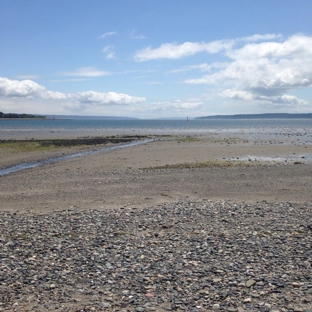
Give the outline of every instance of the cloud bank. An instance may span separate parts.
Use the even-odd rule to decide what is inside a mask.
[[[206,43],[186,42],[180,45],[170,43],[162,44],[159,48],[153,49],[150,47],[148,47],[139,51],[135,54],[135,61],[145,61],[159,59],[178,59],[184,57],[193,55],[200,52],[217,53],[225,49],[229,49],[234,43],[230,40],[226,40],[224,41],[215,41],[210,43]]]
[[[207,42],[186,42],[179,45],[175,43],[166,43],[157,48],[153,49],[150,47],[145,48],[141,50],[137,51],[134,57],[136,61],[146,61],[158,59],[177,59],[193,55],[200,52],[206,52],[212,54],[218,53],[222,51],[228,51],[236,44],[241,42],[252,41],[250,42],[276,39],[282,36],[278,34],[271,34],[261,35],[257,34],[252,36],[234,39],[231,40],[227,39],[223,40],[218,40],[206,43]]]
[[[225,60],[223,61],[194,65],[170,72],[176,73],[193,70],[199,70],[207,73],[201,77],[184,80],[185,84],[199,84],[214,85],[224,89],[219,95],[224,98],[246,101],[258,101],[278,106],[284,104],[288,106],[304,106],[310,103],[287,93],[303,88],[312,87],[312,37],[301,34],[297,34],[283,40],[281,34],[273,34],[257,35],[229,40],[221,40],[210,42],[186,42],[181,44],[165,43],[154,49],[150,47],[137,51],[135,61],[143,62],[160,59],[179,59],[191,56],[201,52],[209,54],[217,54]]]
[[[222,91],[222,96],[235,99],[246,100],[268,101],[274,104],[308,105],[308,102],[287,94],[291,91],[312,86],[312,37],[301,35],[295,35],[281,42],[271,42],[249,43],[239,48],[231,48],[226,51],[226,55],[230,60],[225,67],[210,73],[210,68],[207,69],[208,74],[196,79],[189,79],[184,82],[191,84],[226,85],[232,87]]]
[[[131,104],[144,102],[146,99],[143,97],[136,97],[121,93],[111,92],[105,93],[101,92],[91,91],[72,93],[65,93],[53,91],[46,90],[45,87],[40,85],[33,81],[29,80],[11,80],[7,78],[0,77],[0,97],[23,98],[29,98],[47,100],[51,100],[71,102],[78,104],[89,105],[97,104],[102,105],[127,105]]]
[[[306,112],[312,109],[307,94],[312,88],[312,36],[297,34],[286,38],[279,34],[257,34],[246,37],[205,42],[164,43],[155,48],[147,47],[136,52],[134,56],[134,67],[123,71],[115,72],[104,71],[96,67],[82,67],[69,71],[58,72],[63,80],[49,80],[54,82],[65,81],[82,81],[94,78],[118,74],[121,78],[116,88],[129,79],[131,74],[144,73],[144,77],[139,76],[141,85],[135,84],[139,79],[133,81],[133,87],[141,87],[144,82],[144,92],[159,90],[163,101],[159,101],[155,98],[149,101],[144,97],[138,97],[116,92],[99,92],[91,90],[72,93],[67,93],[49,90],[34,81],[38,76],[25,75],[16,80],[0,77],[0,87],[1,107],[11,111],[10,104],[20,106],[27,102],[31,109],[43,109],[63,108],[67,113],[96,114],[110,114],[119,115],[128,114],[146,117],[169,116],[197,116],[204,114],[231,112],[235,114],[237,109],[243,111],[262,110],[270,111],[283,110],[289,112]],[[110,66],[114,66],[114,59],[121,63],[123,59],[115,57],[115,45],[106,45],[102,49],[105,58],[110,59]],[[175,69],[173,64],[183,64],[179,59],[185,59],[184,65]],[[103,38],[117,34],[110,32],[100,36]],[[179,75],[178,81],[173,81],[172,75]],[[157,60],[169,60],[169,62],[157,62]],[[166,87],[162,93],[161,88],[162,84]],[[181,93],[181,82],[185,89]],[[149,67],[156,63],[156,68]]]

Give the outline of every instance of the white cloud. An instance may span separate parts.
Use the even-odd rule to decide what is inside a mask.
[[[142,35],[134,35],[131,37],[132,39],[141,40],[146,39],[146,36]]]
[[[234,44],[233,40],[223,40],[219,41],[214,41],[209,43],[201,42],[186,42],[180,45],[173,43],[168,43],[162,44],[159,48],[153,49],[150,47],[137,51],[134,58],[138,61],[146,61],[156,59],[178,59],[184,57],[193,55],[200,52],[217,53],[223,50],[227,50]]]
[[[59,73],[60,75],[67,76],[73,76],[90,77],[96,77],[107,76],[111,74],[110,72],[100,70],[95,67],[81,67],[83,68],[79,68],[73,71],[63,72]]]
[[[116,58],[115,55],[114,50],[113,52],[114,46],[110,45],[105,47],[102,50],[103,53],[106,53],[106,59],[112,59]]]
[[[228,62],[217,62],[210,64],[206,63],[202,63],[202,64],[186,66],[182,68],[170,70],[166,72],[169,73],[174,73],[172,74],[178,73],[196,70],[199,70],[204,72],[206,71],[210,71],[216,69],[225,68],[228,64]]]
[[[242,39],[238,39],[238,41],[260,41],[271,40],[275,39],[282,38],[282,35],[280,34],[266,34],[264,35],[256,34],[251,36],[240,38]]]
[[[111,45],[107,46],[105,46],[102,50],[103,53],[110,52],[112,50],[113,46]]]
[[[117,34],[117,32],[115,31],[109,31],[111,32],[107,32],[99,36],[98,39],[103,39],[109,36],[112,36]]]
[[[281,95],[283,96],[272,97],[268,99],[268,100],[274,104],[284,106],[282,107],[289,106],[307,106],[309,103],[307,101],[299,99],[297,97],[290,95]]]
[[[246,91],[239,90],[235,90],[227,89],[229,90],[224,90],[221,94],[222,96],[226,98],[230,98],[239,100],[248,101],[257,100],[263,102],[270,102],[270,103],[275,105],[276,106],[305,106],[309,104],[307,101],[299,99],[297,97],[290,95],[284,94],[286,95],[278,96],[270,96],[256,95]]]
[[[173,100],[175,101],[170,101],[158,102],[150,104],[151,109],[154,111],[165,111],[178,112],[182,112],[186,113],[186,111],[192,110],[196,110],[203,107],[204,103],[200,101],[191,101]]]
[[[178,101],[172,102],[174,103],[169,103],[169,107],[171,107],[177,110],[192,110],[197,109],[203,107],[204,102],[193,102],[177,100]]]
[[[269,40],[277,39],[283,37],[279,34],[264,34],[266,35],[255,34],[255,35],[247,37],[232,39],[219,40],[206,43],[207,42],[186,42],[181,44],[171,43],[166,43],[157,48],[153,49],[150,47],[145,48],[136,52],[135,57],[134,57],[136,61],[146,61],[156,59],[177,59],[193,55],[200,52],[205,52],[213,54],[218,53],[222,51],[228,51],[236,44],[243,41],[251,42]]]
[[[0,96],[7,98],[29,98],[45,100],[64,101],[70,102],[74,105],[78,104],[89,105],[97,104],[100,105],[126,105],[144,102],[147,98],[131,96],[127,94],[112,92],[105,93],[103,92],[90,91],[73,93],[65,93],[46,90],[46,88],[30,80],[24,80],[20,81],[16,80],[11,80],[7,78],[0,77]]]
[[[41,93],[45,91],[44,87],[30,80],[24,80],[20,81],[16,80],[11,80],[7,78],[1,77],[0,78],[0,96],[13,97],[26,97],[37,96],[41,94]]]
[[[250,100],[254,99],[253,95],[249,92],[245,91],[240,91],[228,89],[226,90],[225,90],[221,93],[223,97],[230,98],[242,100]]]
[[[136,97],[130,96],[126,94],[118,93],[113,92],[103,93],[92,91],[88,91],[84,92],[79,92],[71,96],[79,102],[84,103],[94,104],[92,103],[105,104],[112,104],[125,105],[142,102],[146,100],[144,97]]]
[[[24,79],[28,80],[26,79],[31,80],[37,79],[40,77],[37,75],[21,75],[16,78],[20,79]]]
[[[66,100],[71,98],[70,94],[63,93],[61,92],[49,91],[45,91],[40,94],[39,98],[51,100]]]
[[[68,79],[57,79],[49,80],[49,82],[72,82],[87,81],[91,79],[88,78],[72,78]]]
[[[137,34],[138,30],[132,30],[130,34],[130,37],[133,39],[137,40],[141,40],[146,39],[146,36],[139,34]]]
[[[290,37],[281,42],[270,42],[248,43],[241,47],[237,48],[234,46],[226,51],[226,55],[230,60],[224,68],[220,68],[214,67],[215,71],[199,78],[184,81],[189,84],[207,84],[222,85],[228,88],[222,92],[222,96],[234,99],[246,100],[269,101],[274,105],[278,103],[296,106],[297,105],[306,105],[307,102],[286,94],[289,92],[301,88],[312,86],[312,37],[299,34]]]
[[[307,56],[311,56],[312,48],[312,37],[301,35],[294,35],[282,42],[271,42],[251,43],[247,44],[241,48],[227,51],[228,58],[234,59],[251,58],[251,59],[262,58],[275,58]]]
[[[116,57],[115,58],[115,53],[113,52],[111,52],[106,55],[106,59],[115,59]]]

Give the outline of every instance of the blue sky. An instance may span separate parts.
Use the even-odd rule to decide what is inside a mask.
[[[10,1],[0,0],[0,111],[7,112],[74,115],[87,115],[124,116],[144,118],[177,117],[192,117],[221,114],[280,112],[298,113],[312,111],[312,0],[293,1],[287,0],[262,1],[244,0],[169,0],[118,0],[114,1],[84,0],[14,0]]]

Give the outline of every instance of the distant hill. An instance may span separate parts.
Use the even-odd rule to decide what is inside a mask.
[[[44,119],[47,117],[39,115],[25,114],[10,113],[6,113],[0,112],[0,119],[17,119],[15,118],[19,119],[19,118],[23,119],[28,118],[26,119],[33,118],[40,119]]]
[[[193,119],[289,119],[308,118],[312,118],[312,113],[300,114],[277,113],[276,113],[266,113],[262,114],[245,114],[225,115],[217,115],[211,116],[197,117]]]
[[[127,117],[109,116],[88,116],[70,115],[47,115],[45,116],[49,119],[65,119],[84,120],[138,120],[138,118]]]

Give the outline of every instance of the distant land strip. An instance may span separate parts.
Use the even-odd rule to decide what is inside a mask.
[[[10,113],[6,113],[0,112],[0,118],[7,118],[11,119],[20,118],[34,118],[39,119],[37,118],[44,119],[46,118],[46,116],[39,115],[25,114]]]
[[[312,113],[291,114],[285,113],[266,113],[262,114],[244,114],[224,115],[217,115],[209,116],[197,117],[193,119],[289,119],[308,118],[312,118]]]
[[[51,119],[65,119],[84,120],[138,120],[138,118],[130,117],[109,116],[89,116],[71,115],[46,115],[46,118]]]

